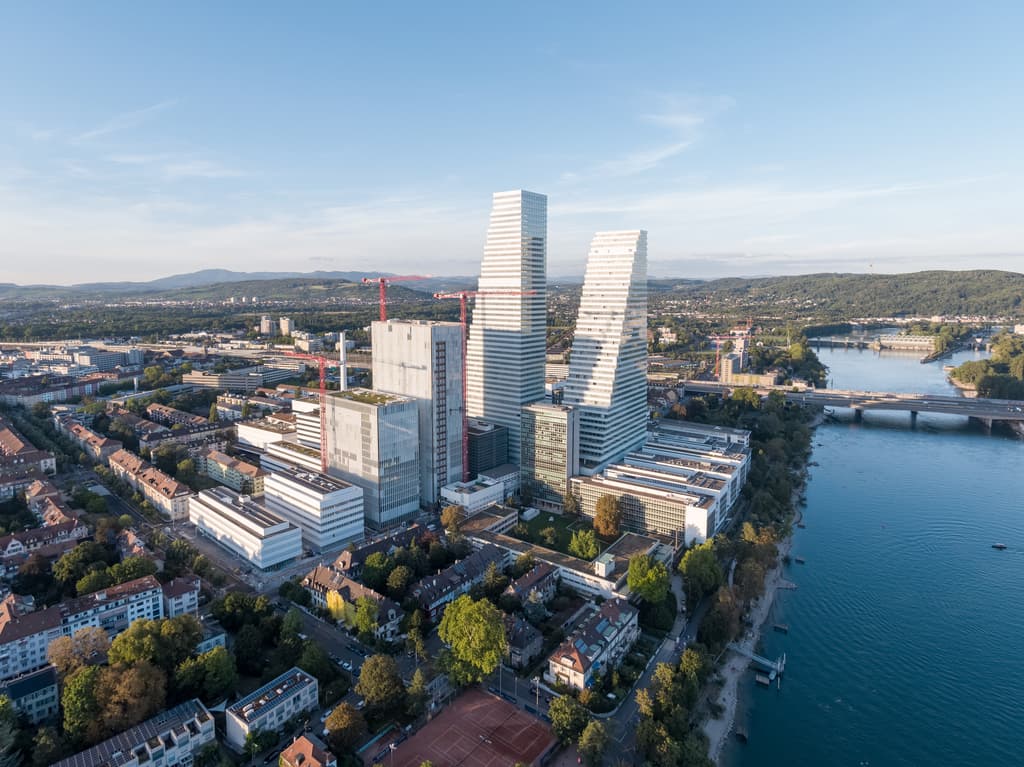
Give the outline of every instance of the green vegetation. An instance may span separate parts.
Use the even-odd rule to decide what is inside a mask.
[[[675,280],[650,281],[651,315],[656,314],[661,302],[672,301],[690,310],[725,312],[741,317],[769,312],[771,316],[786,318],[815,318],[820,321],[831,322],[861,317],[962,315],[1021,316],[1024,309],[1024,274],[991,270],[968,270],[964,271],[929,271],[897,275],[865,274],[822,274],[761,278],[729,278],[700,283],[688,283]]]
[[[600,551],[594,530],[584,529],[580,529],[573,532],[572,537],[568,546],[568,552],[572,555],[588,561],[597,557]]]
[[[552,729],[556,737],[563,743],[568,743],[578,739],[590,720],[590,715],[586,708],[575,698],[570,695],[563,695],[551,701],[548,711]]]
[[[603,538],[608,539],[613,539],[619,536],[623,513],[621,503],[617,496],[605,495],[597,500],[593,524],[595,532]]]
[[[993,338],[991,359],[965,362],[952,372],[951,377],[959,383],[976,387],[978,396],[1000,399],[1024,400],[1024,336],[1005,333]]]
[[[471,596],[464,594],[447,606],[438,628],[438,636],[451,648],[443,651],[442,664],[451,679],[458,685],[465,685],[482,680],[497,668],[507,649],[502,613],[490,602],[485,599],[474,600]]]
[[[667,767],[711,767],[712,763],[707,757],[707,742],[699,727],[692,726],[693,718],[691,714],[698,701],[701,685],[706,681],[711,665],[702,647],[694,645],[685,650],[678,665],[662,663],[657,666],[648,689],[637,690],[636,698],[640,720],[637,729],[637,744],[649,764]]]
[[[630,559],[627,577],[627,583],[631,592],[636,594],[646,601],[652,603],[661,603],[669,595],[670,587],[669,575],[665,565],[646,554],[637,554]]]

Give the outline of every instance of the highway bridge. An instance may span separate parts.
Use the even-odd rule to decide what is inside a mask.
[[[963,416],[977,419],[989,427],[995,421],[1013,421],[1024,422],[1024,401],[1004,400],[981,398],[968,398],[952,395],[878,392],[828,389],[795,389],[791,387],[775,386],[771,387],[756,387],[755,391],[764,396],[773,390],[782,393],[789,402],[827,407],[840,407],[853,409],[858,420],[867,410],[882,410],[910,412],[913,420],[921,412]],[[727,393],[737,387],[716,382],[698,381],[684,381],[681,386],[689,393]]]

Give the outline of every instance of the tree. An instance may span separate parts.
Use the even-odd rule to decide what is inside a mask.
[[[106,548],[100,544],[89,541],[84,541],[79,543],[70,551],[62,556],[54,562],[52,570],[54,578],[66,588],[80,580],[94,563],[108,563],[109,554]]]
[[[218,420],[218,414],[217,407],[216,403],[211,403],[210,407],[209,412],[208,420],[212,423],[216,423]]]
[[[325,726],[328,731],[327,741],[331,747],[338,755],[355,749],[367,735],[367,725],[362,713],[349,703],[341,703],[332,712],[326,721]]]
[[[259,674],[264,666],[263,653],[263,639],[260,631],[255,625],[247,624],[240,629],[235,637],[233,649],[239,665],[239,670],[247,674]]]
[[[56,728],[45,724],[37,731],[33,740],[32,757],[32,767],[48,767],[59,761],[67,755],[69,751],[67,743]]]
[[[584,763],[590,767],[596,767],[600,764],[606,748],[608,738],[604,723],[592,719],[584,728],[578,742],[578,749]]]
[[[414,577],[414,572],[409,566],[401,565],[392,570],[387,580],[387,587],[389,595],[393,598],[400,601],[405,595],[408,588]]]
[[[569,743],[577,739],[583,731],[590,718],[589,712],[574,698],[569,695],[561,695],[550,703],[548,712],[553,732],[562,743]]]
[[[569,553],[581,559],[590,560],[596,558],[599,553],[599,547],[593,530],[582,529],[574,532],[570,541],[568,548]]]
[[[688,550],[680,562],[679,569],[685,580],[688,599],[692,604],[702,597],[718,588],[724,582],[724,576],[713,549],[713,542],[709,540]]]
[[[188,614],[169,619],[148,620],[142,619],[134,621],[127,630],[116,636],[110,647],[108,658],[111,664],[123,663],[130,666],[142,662],[154,663],[169,675],[189,656],[202,638],[202,627],[194,616]]]
[[[554,527],[548,526],[550,527],[543,528],[540,532],[540,536],[543,542],[550,546],[554,546],[558,539],[558,532]]]
[[[93,736],[99,732],[98,722],[100,707],[96,692],[101,669],[97,666],[84,666],[69,676],[65,681],[61,696],[61,708],[63,712],[63,730],[70,739],[81,742],[93,742],[99,738],[89,736],[91,729]]]
[[[427,678],[422,669],[417,668],[414,672],[407,691],[406,711],[409,716],[414,717],[418,717],[423,711],[428,697],[427,684]]]
[[[531,552],[525,552],[517,557],[512,569],[512,574],[514,578],[519,578],[531,570],[537,564]]]
[[[356,599],[355,605],[354,626],[360,635],[374,635],[378,628],[378,623],[379,605],[375,600],[368,596],[362,596]]]
[[[507,646],[502,613],[487,600],[473,600],[469,595],[463,594],[447,606],[438,629],[438,635],[451,649],[451,656],[454,661],[450,670],[454,672],[457,683],[462,684],[481,680],[495,671],[507,651]]]
[[[465,520],[465,516],[463,508],[458,505],[448,505],[441,511],[440,520],[444,530],[451,532],[459,533]]]
[[[486,569],[483,582],[483,588],[486,595],[492,602],[497,600],[505,589],[508,584],[508,578],[501,571],[498,567],[497,563],[491,562]]]
[[[425,660],[427,656],[426,646],[422,631],[416,627],[410,627],[407,632],[406,645],[407,650],[413,653],[417,660],[417,662],[421,660]]]
[[[578,499],[571,493],[566,493],[563,499],[563,512],[566,514],[575,516],[580,514],[580,505]]]
[[[399,706],[405,694],[405,689],[395,659],[390,656],[378,654],[370,657],[364,662],[355,691],[365,699],[368,705],[381,710],[390,710]]]
[[[302,652],[296,665],[318,680],[321,691],[325,690],[327,684],[337,676],[337,668],[320,645],[312,641],[306,641],[303,645]]]
[[[388,556],[382,552],[374,552],[367,557],[362,570],[361,579],[366,586],[378,592],[384,591],[393,566]]]
[[[646,554],[639,554],[630,558],[627,579],[629,589],[648,602],[654,604],[660,604],[668,595],[670,583],[667,569],[663,563]]]
[[[19,767],[22,763],[22,755],[16,741],[17,741],[19,733],[17,714],[10,699],[7,695],[0,695],[0,767]]]
[[[619,535],[621,522],[623,513],[620,500],[616,497],[611,495],[603,495],[598,499],[595,509],[595,514],[593,525],[597,534],[604,538],[613,538]]]
[[[238,679],[237,669],[234,657],[223,647],[216,647],[198,656],[184,660],[175,670],[175,686],[182,693],[189,697],[199,697],[211,703],[222,699],[235,689]]]
[[[47,649],[47,658],[56,668],[62,680],[81,667],[101,657],[109,650],[110,644],[106,631],[101,628],[88,626],[78,630],[71,636],[65,636],[59,637],[51,642]]]
[[[103,669],[96,686],[96,697],[100,706],[100,718],[103,738],[115,733],[122,732],[140,722],[151,717],[164,708],[166,693],[166,675],[160,668],[146,660],[129,667],[113,666]]]

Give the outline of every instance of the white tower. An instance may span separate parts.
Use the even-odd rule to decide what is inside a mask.
[[[639,231],[597,232],[590,248],[563,402],[580,409],[580,464],[582,474],[594,474],[645,442],[648,415],[646,378],[647,262],[647,232]]]
[[[476,298],[467,344],[467,410],[469,415],[508,428],[508,462],[519,465],[520,457],[521,407],[543,399],[545,391],[547,196],[517,189],[493,194],[492,208],[479,281],[479,291],[533,291],[531,295],[481,295]]]

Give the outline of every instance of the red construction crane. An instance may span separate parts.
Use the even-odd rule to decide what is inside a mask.
[[[326,423],[326,369],[334,361],[322,356],[295,352],[287,352],[286,356],[307,360],[317,361],[319,368],[319,400],[320,422],[320,442],[321,472],[326,474],[328,465]]]
[[[370,278],[364,277],[361,281],[365,284],[378,283],[379,289],[379,297],[380,321],[387,321],[387,315],[386,303],[387,299],[387,286],[392,283],[397,282],[422,280],[431,278],[430,276],[412,275],[407,275],[403,276],[384,276],[376,278]]]
[[[434,293],[434,299],[458,299],[460,303],[460,321],[462,328],[462,354],[463,364],[462,387],[462,407],[463,419],[462,440],[463,482],[467,481],[469,473],[468,456],[468,440],[467,385],[468,378],[466,369],[467,351],[467,299],[479,296],[520,296],[535,295],[536,291],[532,290],[526,291],[484,290],[486,291],[462,291],[447,293]]]

